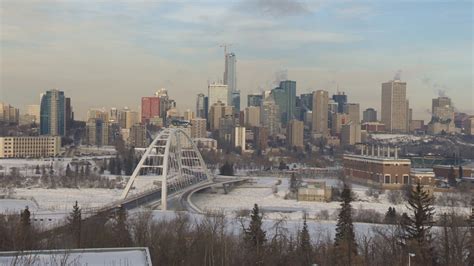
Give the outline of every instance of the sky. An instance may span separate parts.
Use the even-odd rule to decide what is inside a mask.
[[[176,100],[180,111],[195,108],[196,95],[201,92],[207,93],[207,82],[223,80],[224,52],[221,43],[231,44],[228,50],[234,52],[237,58],[237,87],[241,90],[242,106],[246,106],[246,94],[275,88],[275,82],[283,77],[297,81],[297,94],[320,89],[328,90],[331,94],[344,90],[350,102],[360,103],[362,110],[371,106],[380,111],[381,83],[391,80],[399,71],[402,81],[407,81],[407,94],[414,112],[414,119],[429,119],[432,98],[442,95],[450,96],[458,111],[474,114],[473,1],[387,1],[270,0],[200,1],[182,0],[172,1],[65,1],[0,0],[0,100],[23,110],[28,104],[39,104],[40,93],[52,89],[64,90],[67,97],[71,97],[76,118],[85,119],[88,108],[129,107],[138,111],[141,97],[150,96],[160,88],[167,88],[170,96]]]

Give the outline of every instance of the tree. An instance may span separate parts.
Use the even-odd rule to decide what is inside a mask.
[[[235,175],[234,174],[234,166],[233,164],[226,161],[220,168],[220,175],[231,176]]]
[[[463,167],[460,165],[458,169],[459,173],[458,172],[458,177],[461,179],[463,176]]]
[[[135,167],[135,150],[133,146],[129,149],[129,150],[125,159],[124,160],[124,167],[125,173],[126,175],[130,175],[132,174]]]
[[[424,190],[419,181],[416,186],[409,195],[407,208],[411,211],[411,215],[407,214],[402,216],[402,227],[404,235],[403,236],[407,242],[408,246],[419,253],[419,258],[426,262],[432,260],[431,251],[432,253],[431,242],[431,237],[430,230],[433,224],[434,210],[433,204],[434,200],[433,196],[428,191]]]
[[[121,175],[122,173],[122,166],[119,156],[118,158],[118,154],[117,157],[115,159],[115,174]]]
[[[84,166],[81,166],[80,171],[80,176],[83,177],[85,176],[85,173]]]
[[[78,207],[78,203],[76,200],[74,207],[73,205],[73,209],[68,218],[69,227],[70,231],[72,237],[76,248],[80,248],[81,246],[81,237],[82,217],[81,210],[79,206]]]
[[[75,166],[75,170],[74,175],[75,177],[79,176],[79,166],[76,162]]]
[[[312,261],[312,247],[306,218],[306,214],[304,214],[303,221],[303,227],[301,231],[299,233],[299,250],[303,259],[304,264],[307,265],[311,265]]]
[[[254,207],[251,214],[251,220],[248,228],[244,229],[244,241],[250,249],[256,251],[256,256],[258,259],[261,255],[261,252],[263,252],[263,247],[266,241],[266,232],[262,228],[262,219],[263,215],[260,214],[258,205],[254,203]]]
[[[456,186],[456,180],[454,168],[455,167],[451,166],[448,174],[448,184],[452,187]]]
[[[18,239],[19,241],[17,249],[21,250],[26,250],[31,249],[32,245],[31,246],[32,243],[31,220],[30,221],[31,214],[27,205],[24,210],[20,212],[20,224],[18,228]]]
[[[351,190],[348,185],[344,183],[344,187],[342,191],[341,196],[342,201],[337,223],[336,227],[335,244],[336,248],[340,249],[341,253],[344,254],[343,263],[347,265],[351,265],[354,257],[357,255],[357,247],[352,219],[352,208],[351,204],[352,200],[352,195]]]
[[[110,173],[111,174],[115,174],[116,168],[115,164],[115,160],[114,158],[110,158],[110,161],[108,165],[108,169]]]
[[[90,167],[89,163],[87,163],[85,169],[85,176],[88,177],[90,176]]]
[[[114,233],[116,243],[116,246],[121,247],[125,247],[130,246],[131,242],[131,238],[128,227],[127,222],[127,213],[123,206],[120,206],[120,207],[117,211],[114,218],[115,219],[115,223],[112,228],[113,233]]]
[[[35,169],[35,174],[41,174],[39,165],[37,165]]]
[[[280,161],[279,168],[277,169],[281,170],[285,170],[289,169],[289,168],[284,161]]]
[[[70,166],[70,164],[67,164],[66,171],[66,175],[67,177],[71,177],[72,176],[72,172]]]
[[[393,207],[389,207],[388,210],[385,215],[384,222],[387,224],[396,224],[397,222],[397,218],[396,209]]]

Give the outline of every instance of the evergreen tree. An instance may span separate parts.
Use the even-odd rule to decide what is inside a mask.
[[[84,177],[85,173],[84,166],[81,166],[80,171],[80,176],[83,177]]]
[[[341,196],[342,201],[337,223],[336,227],[335,244],[336,247],[341,250],[342,254],[344,254],[344,264],[351,265],[354,257],[357,255],[357,247],[352,219],[352,208],[351,204],[352,200],[352,193],[350,188],[345,183],[342,191]]]
[[[53,164],[50,164],[49,171],[49,175],[52,176],[53,176],[54,173]]]
[[[127,222],[127,213],[125,209],[124,209],[122,205],[117,211],[115,215],[115,223],[112,228],[115,238],[117,247],[126,247],[130,245],[131,243],[131,238],[128,227]]]
[[[72,172],[70,168],[70,164],[67,164],[66,171],[66,177],[71,177],[72,176]]]
[[[37,165],[35,169],[35,174],[41,174],[39,165]]]
[[[114,174],[116,173],[115,170],[116,172],[115,159],[113,158],[111,158],[108,165],[108,169],[110,173],[110,174]]]
[[[26,250],[31,249],[32,238],[31,229],[31,214],[27,205],[24,210],[20,212],[20,224],[18,228],[18,238],[19,242],[17,248],[21,250]]]
[[[90,176],[90,167],[89,163],[87,163],[85,169],[85,176],[88,177]]]
[[[461,178],[463,177],[463,167],[460,165],[458,169],[459,173],[458,172],[458,177]]]
[[[120,158],[119,159],[118,154],[115,160],[115,164],[116,168],[115,174],[121,175],[122,173],[122,166]]]
[[[75,167],[75,169],[74,176],[77,177],[79,176],[79,166],[76,162]]]
[[[422,185],[418,182],[415,188],[409,195],[407,208],[412,212],[410,216],[409,214],[403,216],[402,223],[402,228],[404,233],[403,237],[407,240],[407,244],[421,253],[420,256],[424,261],[429,261],[432,259],[431,254],[431,237],[430,230],[433,224],[434,210],[433,204],[435,199],[430,195],[428,191],[424,190]]]
[[[388,210],[385,215],[384,222],[387,224],[396,224],[397,220],[397,218],[396,209],[393,207],[389,207]]]
[[[299,249],[305,265],[310,265],[312,262],[312,247],[306,218],[306,214],[304,214],[303,223],[303,227],[301,231],[299,233]]]
[[[135,163],[135,150],[133,146],[129,149],[127,156],[124,161],[124,166],[125,174],[127,175],[131,175],[134,169]]]
[[[76,200],[74,207],[73,205],[73,209],[68,218],[69,227],[71,235],[73,238],[74,243],[77,249],[81,247],[81,237],[82,217],[81,210],[79,206],[78,207],[78,203]]]
[[[244,240],[245,242],[251,250],[255,250],[258,258],[260,255],[263,251],[263,247],[266,241],[266,232],[262,228],[262,219],[263,215],[260,214],[258,205],[254,203],[254,207],[251,214],[251,220],[248,228],[244,229]]]
[[[234,174],[234,168],[233,164],[232,164],[227,161],[221,166],[220,171],[220,175],[231,176],[235,175]]]
[[[448,184],[452,187],[456,186],[456,180],[454,168],[452,165],[451,167],[448,174]]]

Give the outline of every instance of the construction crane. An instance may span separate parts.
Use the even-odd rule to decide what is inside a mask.
[[[233,45],[229,43],[224,43],[220,45],[220,47],[224,47],[224,56],[228,55],[227,54],[227,47],[229,47]]]

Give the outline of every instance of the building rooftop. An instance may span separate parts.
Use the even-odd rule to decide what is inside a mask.
[[[0,265],[29,265],[33,266],[48,265],[149,265],[151,266],[152,264],[148,248],[144,247],[138,247],[134,248],[104,248],[82,249],[73,249],[43,250],[21,251],[0,252]]]

